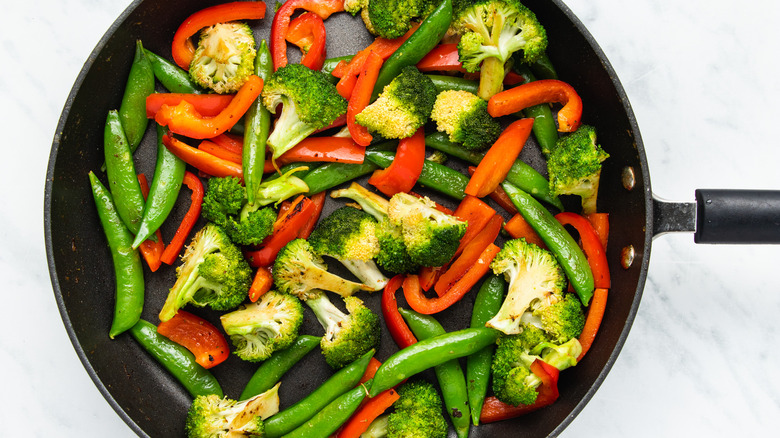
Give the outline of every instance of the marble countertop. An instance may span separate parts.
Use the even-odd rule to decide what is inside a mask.
[[[655,240],[645,292],[635,322],[621,354],[597,394],[561,435],[566,437],[681,436],[759,436],[780,429],[779,333],[780,287],[773,276],[780,258],[779,246],[727,246],[695,245],[691,234],[665,235]],[[657,197],[692,202],[695,188],[780,188],[776,98],[780,99],[780,62],[774,54],[780,38],[780,6],[771,1],[690,0],[682,2],[595,0],[571,0],[566,3],[586,25],[610,60],[626,91],[638,119]],[[73,351],[56,306],[47,269],[43,230],[43,197],[46,166],[57,121],[70,89],[88,54],[127,3],[90,0],[6,2],[0,54],[9,69],[0,85],[0,110],[7,158],[0,161],[2,213],[0,264],[5,285],[0,332],[0,363],[5,371],[6,395],[0,402],[0,418],[4,436],[133,436],[96,389]]]

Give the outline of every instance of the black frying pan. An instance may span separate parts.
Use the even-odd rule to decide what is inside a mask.
[[[118,107],[137,38],[149,49],[164,56],[170,56],[170,42],[177,25],[191,13],[217,1],[179,0],[174,7],[169,2],[136,0],[116,21],[90,55],[68,99],[54,139],[46,181],[45,230],[51,280],[64,322],[76,350],[93,381],[111,405],[138,435],[181,436],[190,396],[127,335],[111,341],[106,334],[113,314],[113,271],[107,246],[94,209],[86,172],[99,169],[102,162],[102,130],[107,110]],[[779,208],[778,194],[764,192],[741,193],[722,209],[721,193],[699,192],[699,204],[667,203],[652,198],[648,169],[637,125],[624,92],[608,61],[578,19],[559,1],[526,0],[525,4],[535,11],[550,34],[549,54],[563,79],[579,90],[585,104],[585,122],[597,126],[600,144],[612,155],[603,168],[599,211],[610,212],[610,244],[608,250],[614,290],[622,293],[610,295],[608,310],[596,343],[580,365],[561,374],[561,398],[551,407],[512,421],[479,426],[472,431],[472,437],[554,435],[563,430],[593,395],[613,364],[628,334],[642,295],[653,235],[669,231],[696,230],[696,241],[780,241],[780,229],[774,219]],[[289,373],[281,387],[282,404],[290,404],[312,390],[332,372],[318,355],[312,354]],[[366,45],[370,38],[359,19],[336,13],[326,23],[329,34],[328,56],[347,55]],[[164,268],[152,275],[147,272],[147,298],[143,317],[154,323],[174,277],[173,268]],[[233,357],[213,371],[228,396],[236,397],[257,366]],[[744,212],[744,201],[754,213],[757,207],[769,212],[757,226],[751,226],[751,235],[735,227],[735,217],[729,209],[736,204]],[[461,304],[437,316],[450,331],[468,325],[472,297],[467,296]],[[154,138],[148,134],[136,154],[139,171],[151,174],[155,157]],[[539,169],[545,169],[537,148],[527,147],[521,157]],[[269,3],[269,14],[254,27],[259,38],[268,38],[273,2]],[[377,357],[382,361],[396,349],[387,332]],[[321,333],[316,321],[309,319],[303,329],[306,333]],[[755,222],[757,215],[736,217],[736,225]],[[196,312],[212,321],[217,322],[218,314],[198,309]],[[369,305],[378,310],[377,294],[366,298]],[[432,193],[431,196],[444,203],[453,203]]]

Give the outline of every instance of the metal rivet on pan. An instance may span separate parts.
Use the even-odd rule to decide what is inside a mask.
[[[634,261],[636,253],[632,244],[628,246],[623,248],[621,252],[621,264],[624,269],[629,269],[632,265]]]
[[[625,189],[631,191],[635,187],[636,183],[635,172],[632,166],[627,166],[623,168],[621,177],[623,186]]]

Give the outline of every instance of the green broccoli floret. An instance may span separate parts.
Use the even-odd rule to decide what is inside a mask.
[[[244,83],[248,77],[254,73],[254,62],[256,55],[256,44],[252,30],[245,22],[227,22],[212,25],[202,30],[199,42],[189,68],[189,73],[194,82],[205,88],[211,89],[218,93],[224,94],[236,92]]]
[[[272,272],[275,286],[282,292],[291,294],[304,301],[313,296],[318,296],[322,290],[330,291],[346,297],[362,290],[370,290],[369,286],[347,280],[339,276],[327,271],[327,266],[322,258],[316,254],[307,240],[303,239],[294,239],[282,248],[277,255]]]
[[[252,271],[239,248],[232,242],[222,228],[212,223],[208,223],[195,235],[182,256],[183,264],[177,268],[177,279],[170,291],[159,315],[160,321],[166,321],[173,317],[179,309],[190,303],[200,307],[208,306],[213,309],[222,311],[234,309],[246,298],[252,279]]]
[[[405,245],[413,262],[421,266],[442,266],[451,260],[466,230],[466,222],[436,209],[434,202],[426,197],[421,198],[405,193],[399,193],[390,198],[388,217],[391,224],[401,227],[401,231]]]
[[[506,334],[517,334],[522,331],[523,325],[522,317],[526,312],[538,307],[546,307],[561,300],[566,282],[565,274],[553,255],[548,251],[528,242],[524,239],[515,239],[505,242],[504,246],[491,263],[491,268],[496,275],[503,274],[509,284],[507,295],[498,313],[486,324]]]
[[[388,417],[387,432],[387,438],[443,438],[447,436],[448,430],[448,424],[442,412],[442,404],[440,396],[432,384],[424,380],[413,380],[401,385],[398,389],[399,399],[393,404],[394,410]]]
[[[369,29],[374,35],[390,39],[401,37],[412,27],[412,22],[420,19],[427,15],[431,12],[430,6],[431,2],[424,0],[403,0],[399,1],[391,0],[370,0],[367,5],[368,15],[368,19],[371,25]]]
[[[385,87],[376,100],[356,115],[356,122],[365,127],[370,131],[388,139],[398,139],[410,137],[422,126],[428,121],[436,98],[436,89],[431,79],[424,75],[415,66],[407,66]]]
[[[221,322],[224,329],[236,349],[234,353],[241,359],[254,362],[264,360],[271,356],[274,352],[285,349],[295,341],[303,319],[303,308],[299,300],[294,296],[273,291],[267,291],[258,301],[246,305],[234,311],[221,316]]]
[[[204,218],[223,227],[232,241],[239,245],[258,245],[273,231],[273,226],[277,216],[275,210],[267,205],[278,203],[295,195],[309,191],[308,185],[302,180],[292,174],[307,168],[298,167],[272,180],[266,181],[258,186],[254,203],[249,203],[246,189],[239,178],[233,177],[214,177],[209,180],[202,206],[202,214]]]
[[[354,16],[361,12],[361,10],[367,7],[369,3],[369,0],[344,0],[344,10]]]
[[[324,291],[304,301],[313,311],[325,332],[319,345],[327,363],[334,369],[339,369],[356,360],[370,351],[379,347],[381,330],[379,317],[367,307],[363,303],[359,298],[352,296],[343,298],[347,313],[343,312],[330,301]]]
[[[579,336],[584,328],[586,317],[583,307],[580,300],[575,294],[569,293],[565,293],[562,299],[558,300],[547,306],[537,306],[533,308],[532,313],[534,320],[531,320],[531,324],[536,324],[536,318],[538,318],[538,325],[554,343],[562,343]]]
[[[246,436],[263,437],[265,432],[263,420],[279,412],[279,400],[278,391],[280,384],[276,384],[273,388],[261,394],[243,401],[232,400],[226,397],[222,398],[216,395],[198,396],[194,399],[188,411],[186,422],[186,430],[189,438],[217,438],[237,436]]]
[[[561,195],[577,195],[581,197],[582,210],[585,215],[597,212],[597,199],[602,162],[610,156],[596,143],[596,132],[594,127],[587,125],[581,125],[575,132],[561,137],[557,142],[547,161],[551,194],[556,196]]]
[[[326,127],[347,111],[347,102],[337,91],[335,85],[329,81],[326,73],[312,70],[300,64],[289,64],[280,68],[265,82],[262,94],[263,104],[271,113],[276,114],[278,104],[282,104],[282,110],[267,141],[267,145],[273,153],[272,157],[275,161],[285,152],[293,147],[306,137],[318,130]]]
[[[493,391],[497,398],[503,402],[514,406],[534,404],[538,395],[537,388],[542,382],[540,378],[533,373],[530,368],[535,360],[541,360],[559,370],[563,370],[576,365],[577,359],[583,349],[576,337],[563,344],[557,345],[549,342],[547,337],[542,330],[534,327],[527,327],[519,334],[499,337],[492,364],[492,385]]]
[[[380,248],[376,234],[377,222],[373,216],[357,208],[346,206],[337,209],[321,220],[320,224],[313,231],[309,238],[309,242],[316,253],[321,256],[328,256],[338,260],[364,284],[374,290],[382,290],[389,280],[379,269],[373,259],[377,256]]]
[[[484,150],[494,143],[501,133],[501,125],[487,113],[487,102],[479,97],[467,91],[459,90],[445,90],[438,94],[431,115],[432,120],[436,121],[438,131],[448,133],[450,141],[460,144],[466,149],[476,151]]]
[[[501,90],[505,72],[505,65],[514,52],[522,51],[524,62],[532,62],[544,54],[547,46],[547,38],[545,29],[539,22],[535,14],[516,0],[460,0],[455,3],[454,17],[452,26],[461,36],[458,48],[460,60],[464,69],[470,72],[480,71],[479,97],[486,100]]]

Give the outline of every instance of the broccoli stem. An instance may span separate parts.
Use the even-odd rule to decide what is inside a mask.
[[[389,280],[378,268],[376,264],[373,260],[361,261],[363,260],[340,260],[341,263],[367,286],[374,290],[379,290],[383,289]]]
[[[307,299],[305,303],[311,308],[320,324],[325,330],[325,336],[327,340],[332,340],[341,322],[347,318],[347,315],[340,310],[332,303],[324,292],[320,292],[320,294],[315,297]]]
[[[505,75],[504,62],[498,58],[494,57],[489,57],[483,60],[480,70],[480,80],[478,94],[481,99],[488,100],[492,96],[501,91],[503,87],[503,80]]]

